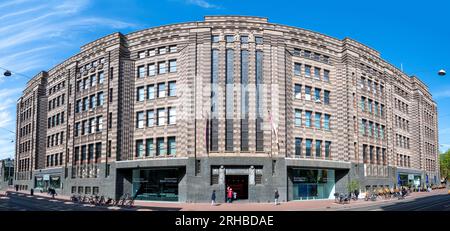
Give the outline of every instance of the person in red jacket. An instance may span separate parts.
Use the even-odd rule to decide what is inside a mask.
[[[228,187],[227,190],[227,195],[228,203],[231,203],[232,202],[233,192],[232,188],[230,187]]]

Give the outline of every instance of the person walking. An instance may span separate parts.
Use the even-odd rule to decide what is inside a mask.
[[[215,190],[213,190],[211,197],[211,205],[214,206],[215,205],[216,195]]]
[[[275,205],[279,205],[278,201],[279,195],[279,193],[277,189],[276,189],[274,193],[275,203]]]
[[[231,187],[229,187],[229,189],[227,193],[228,203],[232,203],[233,193],[233,191]]]

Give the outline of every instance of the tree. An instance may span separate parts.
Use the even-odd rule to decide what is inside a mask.
[[[440,156],[440,171],[441,177],[447,180],[450,178],[450,149],[445,152],[446,153],[441,153]]]
[[[358,190],[359,192],[360,186],[359,181],[355,180],[351,180],[347,186],[349,192],[355,192],[353,191]]]

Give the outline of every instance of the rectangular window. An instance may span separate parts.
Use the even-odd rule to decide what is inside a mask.
[[[156,73],[155,64],[153,63],[151,64],[149,64],[148,67],[148,74],[149,76],[153,76],[157,74]]]
[[[88,111],[89,105],[89,99],[90,98],[87,97],[83,98],[83,109],[84,111]]]
[[[104,80],[104,72],[102,71],[103,72],[99,72],[98,75],[98,82],[99,84],[103,84]]]
[[[373,101],[370,99],[368,99],[368,109],[369,113],[373,114],[371,113],[373,113],[372,107],[373,105]]]
[[[155,92],[154,85],[148,85],[147,88],[147,99],[151,100],[155,98]]]
[[[234,36],[232,35],[227,35],[225,36],[226,40],[227,43],[231,43],[234,42]]]
[[[95,130],[96,129],[95,118],[90,118],[89,121],[89,134],[93,133]]]
[[[176,82],[174,81],[172,81],[168,83],[169,85],[169,93],[168,91],[169,96],[176,96]]]
[[[144,147],[143,140],[136,140],[136,152],[135,156],[138,157],[143,157],[144,153]]]
[[[99,142],[95,144],[95,159],[97,163],[98,161],[98,160],[101,156],[102,147],[102,143],[100,142]]]
[[[163,62],[158,62],[158,74],[165,74],[166,72],[166,64],[163,60]]]
[[[168,109],[168,123],[171,124],[176,124],[176,108],[170,107]]]
[[[241,53],[241,151],[248,151],[249,149],[249,111],[248,113],[249,107],[249,98],[248,85],[249,77],[248,79],[249,69],[249,50],[242,50]]]
[[[90,97],[90,101],[89,106],[91,109],[95,108],[96,104],[96,96],[95,95],[91,95]]]
[[[169,72],[170,72],[172,73],[177,71],[177,64],[176,60],[169,60]]]
[[[150,127],[154,126],[154,111],[152,110],[148,110],[147,113],[147,127]]]
[[[322,141],[320,140],[316,140],[315,153],[316,151],[316,157],[321,157],[322,155],[322,151],[321,153],[322,149],[321,151],[322,146],[320,145],[322,145]]]
[[[263,82],[263,52],[258,50],[256,52],[256,65],[255,63],[256,75],[256,110],[256,151],[263,151],[264,149],[264,142],[263,135],[264,135],[262,127],[264,122],[263,117],[263,110],[262,110],[264,103],[263,101],[264,97],[262,90],[264,89],[262,88]]]
[[[326,114],[324,116],[324,129],[328,131],[330,130],[330,115]]]
[[[166,47],[161,47],[159,48],[158,49],[158,54],[160,54],[161,55],[166,53]]]
[[[263,44],[263,38],[258,36],[255,36],[255,43],[259,45],[259,44]]]
[[[306,157],[310,157],[311,156],[312,140],[310,139],[306,139]]]
[[[102,116],[99,116],[95,119],[97,119],[96,123],[97,127],[96,128],[96,132],[101,132],[102,130],[103,124],[103,120]]]
[[[165,90],[166,92],[165,87],[165,83],[158,83],[158,98],[160,98],[165,97],[166,93]]]
[[[81,148],[81,159],[82,161],[86,160],[87,148],[87,146],[86,145],[82,145]]]
[[[294,87],[294,98],[297,99],[301,99],[301,85],[297,84],[295,84]]]
[[[160,155],[164,156],[166,155],[166,151],[165,147],[164,138],[157,138],[157,149],[156,156],[162,156]]]
[[[166,154],[171,155],[176,155],[176,141],[175,137],[168,137],[167,143],[168,153]]]
[[[144,126],[144,112],[140,111],[142,112],[137,112],[136,115],[136,127],[139,128],[143,128]]]
[[[305,65],[305,76],[307,77],[311,77],[311,66],[307,65]]]
[[[369,125],[368,129],[369,131],[369,135],[370,137],[373,136],[373,122],[369,121]]]
[[[76,124],[75,122],[74,135],[76,138],[79,134],[80,128],[80,122],[77,122]]]
[[[324,76],[323,80],[327,82],[331,81],[329,79],[329,77],[330,71],[328,70],[324,70]]]
[[[234,84],[234,50],[230,49],[226,49],[226,73],[225,79],[226,83],[225,90],[225,151],[233,151],[233,125],[234,103],[234,88],[233,90]]]
[[[311,90],[312,88],[308,86],[305,86],[305,99],[307,100],[311,100]]]
[[[212,51],[211,60],[212,58],[211,67],[211,112],[211,120],[209,121],[210,125],[210,143],[209,147],[211,151],[217,151],[218,149],[218,113],[214,106],[218,103],[218,99],[217,94],[218,90],[219,70],[219,52],[217,49],[213,49]]]
[[[156,54],[156,50],[154,49],[150,49],[149,52],[149,56],[155,56]]]
[[[297,109],[295,109],[295,125],[296,127],[300,127],[302,123],[301,122],[301,110]]]
[[[138,73],[138,78],[143,78],[145,75],[145,67],[143,66],[139,66],[138,68],[138,72],[137,75]]]
[[[321,113],[317,113],[316,111],[315,116],[315,122],[314,120],[315,124],[315,128],[316,128],[320,129],[321,127]]]
[[[301,64],[299,63],[294,63],[294,74],[298,76],[301,74]]]
[[[138,87],[137,90],[137,96],[136,94],[137,101],[144,101],[145,97],[145,91],[144,87]]]
[[[302,139],[300,138],[295,138],[295,156],[301,156],[302,152]]]
[[[325,158],[330,158],[331,150],[331,142],[329,141],[325,141]]]
[[[240,36],[240,40],[242,44],[248,44],[248,36]]]
[[[97,82],[96,77],[96,75],[91,75],[90,79],[90,83],[91,87],[94,87],[96,84],[96,80]]]
[[[160,126],[165,124],[165,118],[166,120],[165,114],[165,110],[164,108],[161,108],[157,109],[157,125]]]
[[[89,78],[84,78],[83,81],[83,85],[85,90],[89,88],[88,79]]]
[[[155,152],[153,143],[153,139],[151,138],[147,139],[146,140],[146,156],[152,157],[156,154],[153,152]]]
[[[98,106],[102,106],[104,101],[103,92],[99,92],[97,95],[97,102]]]
[[[314,78],[320,80],[320,70],[322,69],[315,67],[314,70]]]
[[[212,35],[211,38],[212,43],[218,43],[219,41],[219,35]]]
[[[324,90],[324,103],[325,105],[329,105],[330,103],[330,91]]]
[[[306,119],[305,122],[305,126],[307,127],[311,127],[311,118],[312,112],[310,111],[306,111],[305,114]]]
[[[320,103],[321,101],[321,89],[315,88],[315,101],[316,103]]]
[[[360,107],[363,112],[365,111],[365,97],[361,97],[360,103]]]
[[[142,52],[138,52],[138,58],[141,58],[139,59],[144,58],[145,58],[146,53],[144,52],[146,51],[140,51]]]
[[[169,52],[172,53],[177,52],[177,46],[176,45],[172,45],[170,46],[169,47]]]

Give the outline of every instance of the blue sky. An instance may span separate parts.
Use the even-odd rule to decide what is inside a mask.
[[[30,77],[42,70],[47,70],[79,51],[80,46],[108,34],[119,31],[125,34],[134,31],[155,26],[188,21],[202,21],[204,15],[244,15],[268,17],[270,22],[305,28],[338,38],[350,37],[379,51],[384,59],[398,67],[402,65],[405,72],[410,75],[418,75],[428,86],[439,107],[439,131],[441,150],[447,150],[450,146],[450,76],[444,77],[437,76],[437,71],[442,68],[450,72],[450,20],[448,16],[450,1],[436,1],[430,0],[425,2],[381,0],[370,4],[363,1],[303,1],[281,0],[274,1],[232,0],[217,1],[213,0],[100,0],[96,1],[80,0],[50,0],[46,1],[36,0],[0,0],[0,66]],[[8,78],[0,77],[0,158],[14,157],[14,134],[6,130],[15,131],[15,104],[28,79],[18,74]]]

